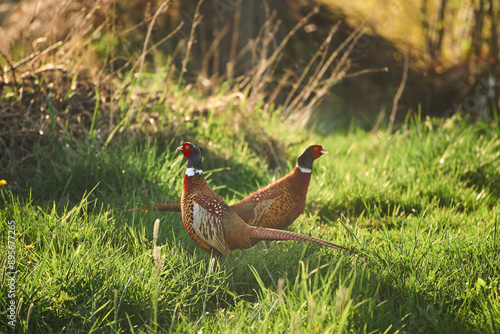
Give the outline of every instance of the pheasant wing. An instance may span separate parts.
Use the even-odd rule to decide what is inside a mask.
[[[257,226],[261,222],[263,215],[265,215],[276,200],[279,200],[279,197],[283,195],[283,191],[282,186],[278,184],[273,186],[271,185],[264,188],[250,195],[250,206],[246,206],[248,212],[244,212],[243,206],[240,216],[245,218],[245,221],[250,225]],[[234,210],[239,214],[238,207]]]
[[[225,256],[230,256],[230,251],[224,237],[224,232],[222,218],[223,213],[221,209],[217,209],[222,205],[218,201],[213,199],[208,200],[198,197],[193,200],[193,221],[192,226],[194,231],[208,244]]]

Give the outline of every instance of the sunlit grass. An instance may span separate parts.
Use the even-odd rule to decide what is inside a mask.
[[[238,91],[229,81],[201,93],[176,76],[175,60],[150,50],[156,60],[137,71],[140,56],[131,45],[130,63],[123,70],[87,77],[90,72],[79,68],[82,62],[104,68],[110,65],[96,56],[114,57],[118,40],[109,36],[96,41],[91,29],[86,36],[76,36],[76,44],[66,42],[45,53],[55,63],[65,63],[65,72],[36,76],[33,85],[14,81],[4,87],[2,101],[18,122],[6,122],[13,139],[2,142],[8,154],[0,157],[5,174],[0,175],[0,221],[16,221],[16,280],[17,332],[41,333],[64,332],[106,333],[129,332],[300,333],[445,332],[498,332],[500,328],[500,236],[500,143],[498,127],[455,117],[445,120],[409,118],[396,133],[368,133],[357,128],[324,137],[305,130],[282,118],[282,110],[264,102],[253,86]],[[319,143],[330,152],[315,162],[305,211],[289,229],[318,237],[365,254],[369,263],[332,250],[295,242],[273,242],[244,251],[234,251],[232,257],[215,262],[190,240],[177,213],[122,215],[123,211],[143,204],[179,202],[186,161],[174,150],[182,141],[192,141],[204,147],[204,171],[209,184],[230,204],[287,173],[295,164],[296,157],[310,144]],[[0,262],[2,269],[0,296],[0,333],[10,330],[5,309],[10,301],[6,282],[8,234],[5,228],[0,229]],[[47,61],[43,57],[33,59],[34,69]],[[51,91],[39,89],[48,80]],[[306,98],[295,112],[300,111],[310,99]],[[271,71],[263,82],[275,75]]]
[[[410,122],[394,135],[361,132],[321,137],[281,125],[278,118],[261,127],[287,149],[278,152],[290,163],[281,169],[269,170],[243,138],[226,137],[222,128],[211,123],[212,133],[193,128],[190,136],[142,142],[119,134],[107,148],[90,139],[77,147],[71,141],[54,151],[40,147],[34,153],[39,166],[25,166],[32,194],[10,188],[10,182],[0,189],[2,197],[1,219],[17,221],[18,296],[23,298],[16,329],[35,333],[67,331],[102,332],[197,331],[201,329],[213,332],[379,332],[403,330],[414,332],[494,332],[500,328],[499,268],[500,240],[499,222],[500,142],[495,129],[478,124],[473,126],[457,117],[442,122]],[[207,150],[205,164],[209,182],[229,203],[290,170],[301,150],[310,143],[321,143],[330,152],[315,162],[306,209],[291,229],[361,251],[371,259],[369,264],[330,250],[291,242],[268,243],[267,253],[260,245],[251,250],[235,251],[232,257],[214,262],[192,242],[183,229],[180,215],[175,213],[122,215],[121,211],[146,203],[178,202],[185,162],[172,148],[184,139],[205,144]],[[160,267],[154,255],[154,222],[158,217],[160,221],[156,243],[165,262]],[[6,285],[1,286],[2,309],[7,304]],[[6,235],[2,232],[1,253],[6,253]],[[1,324],[3,332],[8,326],[3,316]]]

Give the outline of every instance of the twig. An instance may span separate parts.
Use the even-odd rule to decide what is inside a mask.
[[[39,74],[45,72],[56,71],[67,72],[67,68],[63,65],[60,65],[48,64],[32,72],[30,71],[24,72],[21,76],[22,80],[23,79],[30,77],[33,74]]]
[[[342,78],[345,79],[355,77],[366,74],[370,73],[387,72],[388,72],[388,67],[382,67],[384,68],[379,68],[365,69],[355,72],[348,74],[347,74]]]
[[[389,125],[388,128],[388,133],[391,133],[395,119],[398,106],[399,99],[400,99],[404,90],[406,81],[407,80],[408,66],[408,51],[406,48],[404,55],[404,66],[402,78],[398,89],[394,97],[393,102]]]
[[[14,69],[15,69],[11,63],[7,56],[0,51],[0,55],[5,59],[10,68],[10,70],[6,69],[4,70],[4,74],[10,71],[11,71],[14,79],[15,84],[17,81]],[[8,78],[4,75],[4,82],[5,84],[9,84]]]
[[[163,38],[158,42],[151,46],[145,53],[146,56],[160,45],[169,39],[180,30],[184,23],[180,22],[179,24],[173,31]],[[117,91],[118,92],[123,90],[128,86],[130,85],[130,82],[126,81],[125,80]],[[131,68],[130,72],[133,73],[137,67],[140,62],[140,60],[136,61],[135,61]],[[174,59],[178,51],[177,47],[172,54],[170,58]],[[126,64],[121,67],[121,68],[125,68],[131,63],[130,59]],[[173,74],[173,71],[171,69],[170,76],[174,75]],[[115,99],[117,95],[115,93],[114,97]],[[171,68],[175,69],[175,66]]]
[[[371,131],[374,134],[378,132],[382,123],[382,122],[385,117],[386,113],[386,108],[384,103],[381,107],[381,109],[373,127]]]
[[[331,28],[329,34],[322,44],[320,48],[316,52],[302,72],[301,76],[293,86],[292,90],[288,95],[283,105],[286,107],[289,106],[292,99],[295,95],[298,88],[300,88],[302,83],[309,72],[313,64],[320,64],[324,63],[327,54],[327,50],[333,36],[337,31],[340,25],[340,21],[336,25]],[[319,61],[315,60],[320,57]]]
[[[140,75],[142,72],[146,55],[147,46],[150,38],[151,36],[152,30],[155,24],[155,22],[158,16],[162,13],[165,8],[168,8],[168,5],[170,0],[165,0],[159,7],[155,13],[148,28],[147,34],[144,42],[143,49],[141,56],[141,60],[138,73]]]
[[[180,22],[178,26],[171,32],[166,36],[156,43],[154,44],[148,49],[142,53],[141,57],[142,59],[142,55],[146,56],[154,50],[160,45],[169,39],[180,30],[184,23],[185,22]],[[134,71],[137,66],[138,63],[136,61],[132,67],[131,71]]]
[[[338,72],[339,67],[344,65],[350,52],[358,40],[362,35],[363,26],[357,29],[348,36],[332,53],[325,62],[318,65],[314,74],[310,77],[303,90],[290,103],[289,108],[294,109],[296,108],[300,101],[307,101],[319,85],[321,80],[330,66],[340,53],[344,50],[344,53],[332,72],[332,76]],[[309,107],[313,105],[308,102]]]
[[[58,42],[48,47],[42,51],[38,51],[31,54],[27,57],[19,61],[13,65],[13,69],[15,69],[20,66],[36,58],[41,57],[47,54],[58,47],[62,45],[64,43],[61,41]]]
[[[240,27],[241,11],[242,5],[241,7],[242,1],[239,4],[235,13],[235,16],[233,24],[233,31],[230,49],[229,61],[226,66],[227,75],[227,79],[233,78],[234,73],[236,64],[236,60],[238,44],[238,40]]]
[[[188,41],[186,53],[185,57],[182,62],[182,66],[180,75],[179,76],[177,84],[180,85],[182,79],[187,69],[187,63],[188,63],[196,29],[196,28],[201,22],[203,17],[200,13],[200,9],[201,5],[203,2],[203,0],[199,0],[195,12],[191,29],[190,36]]]
[[[208,70],[210,57],[212,57],[215,53],[222,39],[227,33],[229,30],[229,26],[227,25],[223,27],[221,31],[216,34],[213,40],[213,41],[208,49],[205,53],[205,55],[202,61],[201,72],[204,76],[208,76]],[[218,68],[218,66],[214,66],[214,70]]]
[[[295,35],[298,30],[305,25],[308,20],[319,12],[319,8],[315,7],[314,9],[303,18],[292,28],[274,51],[267,61],[265,63],[258,67],[258,70],[254,77],[252,84],[251,82],[251,87],[256,86],[256,82],[261,80],[263,73],[272,65],[276,62],[278,57],[283,52],[281,52],[284,48],[293,35]],[[265,44],[262,51],[265,51]]]

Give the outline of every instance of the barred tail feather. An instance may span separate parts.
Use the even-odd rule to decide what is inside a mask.
[[[130,209],[125,211],[124,213],[127,214],[135,212],[138,213],[156,212],[163,211],[177,212],[181,212],[181,206],[180,202],[175,204],[158,204],[142,206],[134,209]]]
[[[289,231],[273,229],[269,228],[257,228],[252,230],[250,234],[250,238],[261,241],[262,240],[291,240],[310,243],[318,245],[335,249],[346,252],[350,254],[357,255],[357,253],[341,246],[319,239],[312,237]]]

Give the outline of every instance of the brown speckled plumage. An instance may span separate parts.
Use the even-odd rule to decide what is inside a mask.
[[[307,191],[311,175],[310,173],[302,173],[297,166],[291,173],[264,188],[253,193],[231,207],[244,221],[253,226],[265,227],[279,229],[283,229],[287,227],[303,212],[305,205]]]
[[[214,250],[218,255],[230,255],[230,252],[225,242],[219,245],[220,250],[208,244],[206,240],[220,232],[222,228],[216,219],[212,219],[212,221],[207,221],[206,228],[200,229],[204,232],[196,233],[193,227],[194,218],[194,208],[196,203],[207,210],[211,215],[206,218],[215,217],[221,218],[225,210],[224,205],[227,207],[226,203],[221,204],[221,200],[216,197],[218,197],[207,184],[202,174],[197,174],[194,176],[184,176],[183,189],[181,201],[181,211],[183,220],[183,224],[187,232],[196,244],[202,248],[208,251]],[[214,205],[209,205],[213,203],[217,204],[217,211]]]
[[[192,143],[185,143],[178,149],[183,151],[184,155],[188,158],[188,168],[184,177],[181,201],[181,210],[184,227],[192,239],[197,245],[211,253],[220,256],[229,256],[232,249],[243,249],[248,248],[261,240],[293,240],[307,242],[344,251],[352,252],[345,248],[322,240],[292,232],[260,227],[251,226],[244,222],[208,185],[202,174],[201,161],[201,153]]]
[[[327,152],[319,145],[311,145],[303,151],[297,160],[296,166],[289,174],[269,185],[249,195],[230,207],[248,224],[254,226],[278,229],[284,229],[291,225],[303,211],[305,206],[307,193],[311,177],[311,172],[304,172],[300,169],[312,170],[313,161]],[[181,204],[157,204],[152,206],[144,206],[137,209],[138,212],[157,211],[174,211],[181,212]]]

